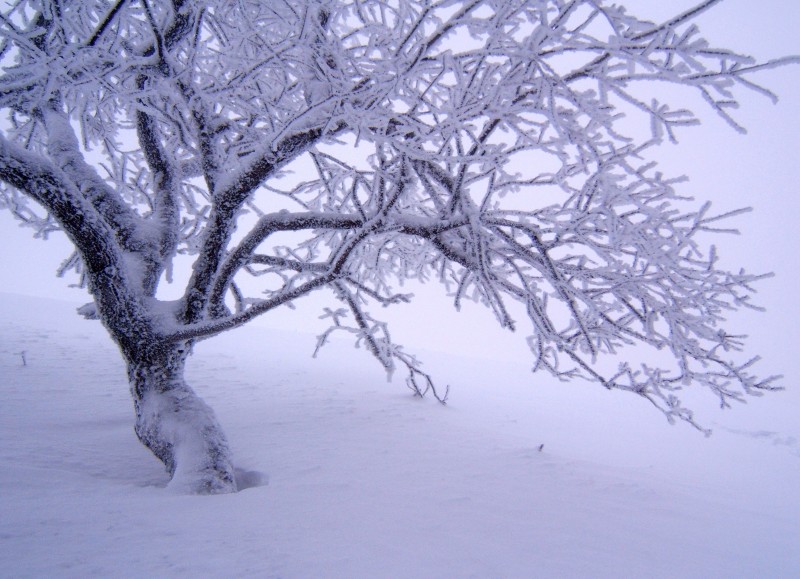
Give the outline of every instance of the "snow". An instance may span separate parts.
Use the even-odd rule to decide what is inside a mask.
[[[800,431],[795,393],[776,393],[722,414],[700,402],[702,417],[716,432],[708,439],[686,425],[668,426],[661,415],[633,396],[582,383],[561,384],[526,372],[528,361],[428,354],[426,370],[452,385],[448,406],[412,397],[399,380],[387,385],[382,369],[364,351],[335,340],[313,361],[314,336],[249,326],[198,345],[189,363],[188,379],[218,415],[235,455],[243,490],[231,496],[187,496],[168,492],[165,471],[133,435],[133,412],[121,359],[99,323],[80,319],[71,303],[0,293],[0,570],[7,577],[278,577],[287,578],[646,577],[791,577],[800,575]]]

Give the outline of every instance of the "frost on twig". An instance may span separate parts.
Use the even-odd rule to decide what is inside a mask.
[[[314,357],[327,342],[334,331],[345,331],[356,336],[356,347],[364,344],[369,352],[382,364],[390,380],[396,368],[397,361],[407,370],[406,384],[416,396],[423,397],[429,392],[442,404],[446,403],[450,387],[448,386],[443,394],[439,393],[430,375],[421,370],[421,362],[414,356],[404,351],[402,347],[392,342],[387,325],[374,319],[359,305],[363,299],[360,293],[363,288],[358,284],[354,284],[355,292],[343,282],[335,282],[333,286],[339,299],[347,304],[349,309],[342,308],[335,310],[327,308],[321,319],[331,319],[331,326],[318,337]],[[391,303],[396,296],[384,298],[370,291],[366,294],[380,303]],[[346,320],[352,314],[356,325],[348,326]]]

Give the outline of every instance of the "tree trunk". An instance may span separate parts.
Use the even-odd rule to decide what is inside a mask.
[[[231,455],[226,438],[212,410],[186,383],[183,375],[188,352],[186,348],[167,344],[147,348],[147,352],[128,356],[128,372],[136,414],[135,432],[140,440],[165,466],[171,477],[169,488],[182,492],[205,494],[217,494],[237,491]]]

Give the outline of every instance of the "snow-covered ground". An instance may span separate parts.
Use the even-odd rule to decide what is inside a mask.
[[[634,397],[585,384],[558,384],[544,376],[530,376],[526,360],[463,358],[433,353],[426,356],[428,370],[453,387],[448,406],[412,397],[399,376],[388,384],[378,365],[348,343],[334,343],[313,361],[314,336],[249,327],[199,345],[190,365],[189,380],[216,410],[251,486],[232,496],[181,496],[167,492],[164,470],[134,438],[132,410],[120,358],[99,324],[79,319],[70,303],[1,294],[0,305],[0,575],[6,577],[281,577],[285,578],[800,577],[800,431],[796,393],[779,393],[720,414],[705,400],[701,419],[716,432],[708,439],[687,426],[668,426],[659,414]]]

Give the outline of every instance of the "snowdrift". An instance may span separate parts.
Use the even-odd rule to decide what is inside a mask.
[[[700,403],[700,420],[716,431],[709,439],[685,425],[668,426],[660,415],[630,395],[607,392],[594,385],[553,383],[549,378],[528,374],[526,360],[467,359],[438,352],[425,356],[427,370],[452,387],[448,405],[412,397],[399,376],[390,384],[372,359],[346,342],[335,342],[313,361],[314,336],[252,326],[198,345],[186,378],[217,412],[236,455],[243,490],[235,495],[204,497],[170,494],[162,467],[135,439],[131,404],[121,360],[99,324],[78,318],[73,304],[0,294],[0,568],[7,577],[281,577],[285,578],[776,577],[800,576],[800,449],[796,394],[780,393],[722,413],[708,400]]]

